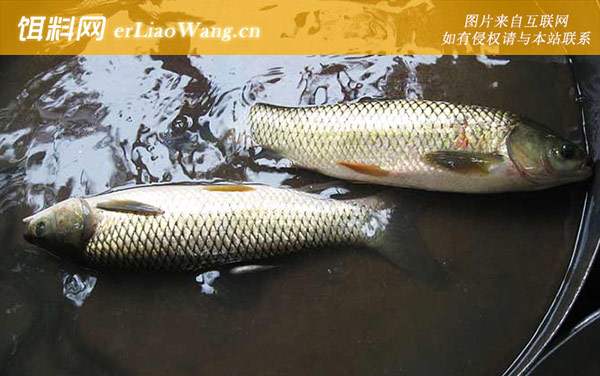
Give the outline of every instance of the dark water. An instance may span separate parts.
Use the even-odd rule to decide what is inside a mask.
[[[285,168],[287,162],[267,153],[248,152],[239,147],[231,130],[242,134],[248,109],[256,101],[285,105],[307,105],[375,98],[422,98],[492,106],[533,118],[572,140],[582,140],[579,109],[574,100],[574,83],[567,61],[561,57],[408,57],[248,56],[160,57],[101,56],[68,58],[60,63],[41,59],[29,64],[4,64],[16,77],[30,71],[43,71],[23,87],[16,79],[4,82],[0,116],[0,304],[0,368],[5,375],[209,375],[483,375],[502,374],[530,339],[553,299],[568,266],[580,216],[585,184],[572,185],[539,192],[478,196],[396,190],[404,208],[419,230],[398,245],[409,249],[424,246],[428,255],[442,263],[450,279],[441,287],[413,277],[366,250],[325,250],[277,260],[280,269],[227,281],[232,293],[226,300],[203,294],[194,274],[146,275],[99,273],[61,262],[21,240],[21,218],[68,197],[95,194],[116,187],[162,182],[203,182],[219,179],[260,182],[276,186],[298,187],[331,180],[315,173]],[[349,185],[349,191],[374,192],[377,187]]]

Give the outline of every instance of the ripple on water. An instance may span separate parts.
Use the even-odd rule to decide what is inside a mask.
[[[146,56],[80,56],[69,59],[58,66],[37,76],[1,115],[4,133],[0,134],[0,158],[5,172],[0,189],[13,192],[0,202],[0,210],[4,210],[15,197],[25,198],[35,211],[70,196],[92,195],[114,187],[145,183],[227,178],[238,180],[260,181],[263,176],[267,183],[278,185],[291,177],[287,172],[263,171],[235,141],[247,131],[245,119],[250,106],[257,101],[289,106],[323,104],[382,97],[389,74],[399,64],[414,77],[418,59],[383,56],[254,56],[250,65],[247,56],[150,57]],[[420,96],[417,84],[406,93],[410,96]]]

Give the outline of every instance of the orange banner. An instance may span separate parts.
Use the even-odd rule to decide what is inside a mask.
[[[164,0],[130,1],[104,0],[66,1],[0,0],[0,17],[1,23],[0,54],[303,54],[526,54],[600,54],[600,4],[598,0],[479,1],[405,0],[392,1],[360,0]]]

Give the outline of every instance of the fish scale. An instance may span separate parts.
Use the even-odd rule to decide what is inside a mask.
[[[263,186],[245,186],[244,191],[211,191],[209,186],[166,186],[130,189],[85,199],[94,212],[96,223],[95,232],[86,245],[85,257],[92,266],[107,266],[117,268],[155,270],[194,270],[241,261],[247,261],[266,258],[281,254],[330,245],[355,245],[368,244],[380,233],[370,234],[366,229],[374,214],[383,208],[378,200],[355,200],[341,201],[290,190]],[[133,200],[159,208],[164,212],[158,215],[144,215],[100,209],[96,206],[101,202]]]

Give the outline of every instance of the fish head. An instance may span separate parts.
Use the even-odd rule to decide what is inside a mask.
[[[587,153],[572,142],[565,139],[534,123],[528,124],[523,122],[516,125],[507,137],[507,146],[509,157],[520,174],[535,184],[541,187],[548,187],[586,179],[593,173]]]
[[[94,216],[88,204],[84,199],[72,198],[61,202],[22,220],[26,225],[23,236],[27,242],[39,246],[56,255],[74,261],[80,261],[84,257],[85,247],[95,228],[95,223]]]

